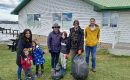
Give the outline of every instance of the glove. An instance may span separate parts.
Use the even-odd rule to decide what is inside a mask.
[[[24,58],[25,61],[27,61],[27,58]]]
[[[82,50],[78,50],[78,54],[79,56],[82,52]]]
[[[69,54],[66,54],[66,59],[70,58],[69,57]]]
[[[42,54],[45,54],[45,52],[42,52]]]

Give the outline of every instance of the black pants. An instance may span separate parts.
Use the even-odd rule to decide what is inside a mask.
[[[41,66],[41,72],[43,75],[44,71],[44,67],[42,63],[41,65],[36,65],[36,74],[38,74],[39,70],[39,66]]]
[[[53,52],[51,54],[51,64],[52,68],[56,68],[57,63],[58,63],[60,52],[57,53]]]

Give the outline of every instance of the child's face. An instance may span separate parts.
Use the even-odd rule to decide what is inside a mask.
[[[34,42],[32,45],[32,49],[35,49],[36,44]]]
[[[62,37],[64,40],[65,38],[65,36],[63,32]]]
[[[25,55],[28,56],[29,52],[28,51],[24,51]]]

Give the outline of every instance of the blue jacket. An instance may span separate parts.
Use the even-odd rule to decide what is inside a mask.
[[[52,51],[50,52],[60,52],[61,44],[61,33],[60,32],[56,33],[53,31],[49,34],[47,42],[48,46],[48,49]]]
[[[43,51],[40,47],[38,47],[34,50],[32,50],[33,61],[35,65],[45,64],[43,63],[45,63],[45,59],[43,57],[44,52]]]

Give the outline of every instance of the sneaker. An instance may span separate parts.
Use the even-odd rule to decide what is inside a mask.
[[[39,77],[37,76],[39,75],[35,75],[35,78]]]
[[[35,78],[39,77],[39,74],[37,72],[35,75]]]
[[[52,68],[51,71],[52,72],[56,69]]]
[[[96,68],[93,68],[92,71],[95,72],[96,72]]]
[[[41,75],[41,77],[44,77],[44,72],[42,70]]]
[[[51,74],[52,76],[55,72],[55,69],[52,68],[51,70]]]

